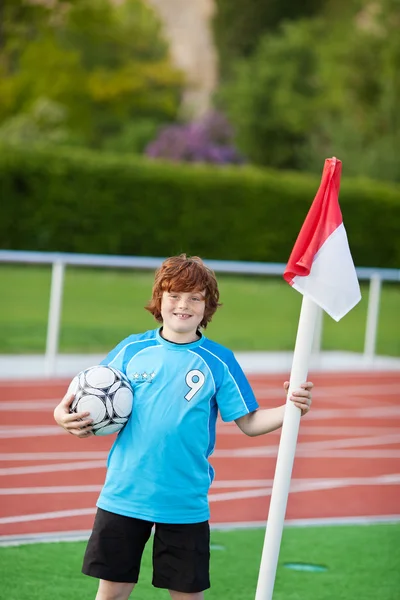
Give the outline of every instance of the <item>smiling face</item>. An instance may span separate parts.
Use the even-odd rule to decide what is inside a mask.
[[[167,258],[156,272],[151,299],[145,307],[159,323],[164,323],[164,333],[170,329],[170,335],[174,335],[175,328],[177,336],[183,333],[186,338],[192,335],[194,340],[198,337],[196,331],[198,326],[206,328],[220,304],[218,285],[214,272],[206,266],[200,257],[188,257],[185,253],[178,256]],[[195,323],[202,313],[203,316],[199,323]],[[177,302],[183,302],[183,306],[179,306]],[[185,343],[187,339],[178,341]]]
[[[162,333],[163,337],[173,342],[180,343],[188,343],[198,339],[197,330],[204,317],[205,305],[205,290],[193,292],[176,292],[172,290],[163,292],[161,300],[161,314],[163,322],[163,328]]]

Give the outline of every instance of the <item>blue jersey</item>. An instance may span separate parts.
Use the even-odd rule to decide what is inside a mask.
[[[106,480],[97,503],[97,507],[119,514],[155,522],[172,523],[193,523],[209,519],[208,491],[215,474],[208,460],[215,446],[217,412],[224,421],[232,421],[259,408],[253,392],[243,372],[231,351],[203,336],[197,341],[186,344],[176,344],[163,339],[158,329],[127,337],[102,362],[127,374],[134,390],[134,407],[128,422],[116,439],[108,457]]]

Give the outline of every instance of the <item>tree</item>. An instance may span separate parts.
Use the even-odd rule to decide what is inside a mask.
[[[321,17],[284,24],[277,33],[263,37],[254,55],[247,61],[240,61],[235,67],[233,80],[222,88],[219,101],[238,132],[237,140],[241,150],[256,163],[286,168],[319,170],[325,157],[335,155],[343,160],[348,174],[362,174],[379,178],[400,179],[400,161],[395,149],[400,141],[400,132],[398,99],[400,95],[400,78],[397,66],[400,60],[400,42],[397,32],[400,18],[399,3],[394,0],[383,0],[379,6],[366,3],[349,18],[343,21],[339,17],[327,19]]]
[[[144,120],[160,123],[175,119],[180,102],[183,82],[181,74],[173,67],[169,59],[167,45],[162,36],[160,24],[151,9],[141,0],[127,0],[122,4],[104,0],[54,1],[41,6],[22,0],[15,2],[6,0],[4,9],[3,43],[0,47],[1,78],[0,83],[0,123],[19,114],[28,114],[38,99],[45,98],[64,107],[67,115],[67,126],[75,137],[80,136],[83,143],[101,148],[111,138],[121,136],[125,127]]]
[[[213,22],[214,36],[218,52],[221,76],[225,79],[230,76],[233,63],[241,58],[247,58],[251,56],[257,46],[260,39],[264,34],[274,32],[285,21],[314,15],[321,11],[328,0],[304,0],[300,3],[289,0],[216,0],[216,10]]]

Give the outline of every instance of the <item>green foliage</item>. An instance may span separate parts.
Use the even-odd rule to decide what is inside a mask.
[[[159,125],[155,119],[147,118],[143,118],[132,121],[128,121],[126,125],[122,127],[120,131],[113,136],[107,137],[103,144],[103,149],[110,152],[143,154],[147,146],[155,137],[159,129]]]
[[[249,57],[254,51],[258,42],[263,34],[274,31],[282,21],[298,19],[305,16],[312,15],[321,10],[327,0],[304,0],[300,3],[289,0],[216,0],[216,11],[213,22],[214,36],[218,51],[220,71],[223,78],[231,73],[232,64],[238,59]]]
[[[30,144],[35,144],[39,142],[55,144],[64,143],[72,143],[72,139],[70,133],[66,127],[66,122],[67,116],[65,108],[57,103],[46,98],[39,98],[32,106],[29,112],[17,114],[4,122],[0,125],[0,143],[6,143],[11,145]]]
[[[166,256],[184,251],[210,258],[278,262],[286,261],[319,185],[319,177],[270,170],[264,171],[249,168],[175,165],[114,155],[103,155],[81,150],[19,150],[6,147],[0,154],[0,196],[4,201],[0,226],[1,248],[155,256]],[[367,180],[351,180],[343,176],[340,200],[355,263],[359,266],[399,267],[400,262],[400,188]]]
[[[310,19],[284,24],[277,34],[264,36],[252,57],[235,65],[235,78],[221,89],[220,101],[236,128],[239,147],[255,163],[284,168],[306,169],[319,172],[322,158],[334,155],[342,159],[347,174],[367,176],[377,179],[400,180],[400,158],[396,149],[400,142],[400,123],[398,101],[400,94],[400,77],[398,67],[400,60],[400,37],[397,32],[400,19],[399,5],[388,0],[384,0],[378,5],[367,5],[360,11],[357,1],[350,19],[342,20],[336,14],[331,18]]]
[[[77,2],[56,2],[37,9],[30,25],[27,21],[33,10],[27,1],[19,0],[20,12],[10,5],[4,13],[3,42],[0,46],[0,124],[22,115],[23,119],[28,118],[33,106],[43,97],[64,107],[66,118],[65,123],[74,138],[100,149],[111,138],[120,137],[126,127],[134,128],[134,124],[146,119],[158,124],[176,118],[183,83],[181,74],[171,65],[167,46],[162,36],[160,24],[152,11],[143,0],[127,0],[122,3],[114,3],[109,0],[81,0]]]
[[[317,36],[321,41],[322,35],[320,24],[309,27],[307,22],[299,22],[295,24],[287,24],[283,29],[284,34],[264,36],[254,56],[247,61],[242,61],[236,65],[234,80],[222,87],[220,94],[222,103],[237,131],[237,141],[240,148],[253,162],[283,168],[300,166],[293,160],[299,152],[305,133],[314,119],[317,106],[320,101],[320,82],[315,77],[317,57],[313,45]]]

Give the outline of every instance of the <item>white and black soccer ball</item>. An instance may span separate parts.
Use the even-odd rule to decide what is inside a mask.
[[[132,411],[133,401],[133,391],[128,379],[122,372],[109,366],[98,365],[86,369],[80,372],[71,382],[68,389],[68,393],[73,393],[75,397],[70,408],[70,413],[89,412],[92,420],[92,430],[95,435],[102,436],[118,432],[124,427]]]

